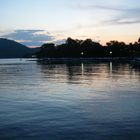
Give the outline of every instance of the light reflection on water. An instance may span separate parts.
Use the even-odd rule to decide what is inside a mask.
[[[18,60],[0,60],[0,139],[28,139],[55,140],[70,139],[101,140],[115,139],[117,140],[128,139],[140,140],[140,92],[140,69],[129,64],[125,63],[100,63],[84,64],[86,63],[78,64],[56,64],[46,65],[32,61]]]

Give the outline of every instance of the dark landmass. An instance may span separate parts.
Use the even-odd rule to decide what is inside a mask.
[[[78,59],[81,61],[99,60],[103,59],[107,61],[111,59],[116,60],[128,60],[135,57],[140,57],[140,37],[137,42],[128,44],[124,43],[125,42],[113,41],[107,42],[105,46],[104,46],[97,42],[93,42],[91,39],[81,40],[76,39],[68,38],[65,43],[60,45],[56,45],[52,43],[48,43],[44,44],[39,48],[29,48],[21,44],[11,40],[0,38],[0,58],[25,58],[32,57],[32,55],[36,55],[36,57],[42,59],[47,60],[56,61],[57,59],[61,61],[72,61]]]
[[[60,45],[56,45],[52,43],[43,44],[40,48],[40,51],[36,54],[38,58],[48,59],[46,58],[51,58],[51,60],[58,58],[60,58],[63,60],[62,58],[68,59],[69,57],[69,61],[72,58],[83,58],[84,61],[84,58],[95,58],[99,57],[102,58],[106,57],[107,58],[112,58],[110,59],[117,57],[120,59],[121,58],[123,59],[124,57],[128,59],[129,58],[136,57],[140,57],[140,37],[137,42],[133,43],[127,44],[123,42],[113,41],[107,42],[105,46],[104,46],[97,42],[93,42],[91,39],[81,40],[75,39],[77,40],[71,39],[73,38],[68,38],[66,41],[66,43]]]
[[[36,52],[40,50],[38,48],[34,49],[29,48],[23,45],[12,40],[11,40],[0,38],[0,58],[23,58],[32,57],[32,55]]]

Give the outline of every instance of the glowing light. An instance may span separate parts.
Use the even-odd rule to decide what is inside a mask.
[[[112,54],[112,51],[110,51],[110,54]]]

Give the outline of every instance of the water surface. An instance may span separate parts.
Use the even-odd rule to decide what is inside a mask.
[[[15,59],[1,59],[0,62],[0,139],[21,140],[70,140],[140,140],[140,68],[131,65],[126,63],[114,63],[110,62],[104,63],[97,63],[87,64],[83,63],[77,64],[53,64],[45,65],[34,61],[30,61]]]

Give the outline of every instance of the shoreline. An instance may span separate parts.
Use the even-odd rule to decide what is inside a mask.
[[[94,62],[99,61],[104,61],[102,62],[107,61],[119,61],[128,62],[132,61],[136,59],[140,59],[136,57],[81,57],[79,58],[38,58],[37,61],[44,61],[48,62],[46,61],[51,62],[60,62],[58,61],[63,62],[73,62],[78,61],[78,62],[82,61],[85,62],[89,62],[87,61],[91,62],[94,61],[92,62],[96,61]]]
[[[73,58],[51,58],[47,57],[49,58],[3,58],[1,59],[0,57],[0,60],[5,59],[10,59],[8,60],[13,59],[13,60],[15,59],[19,59],[22,63],[22,60],[29,61],[35,61],[39,63],[46,64],[62,64],[69,63],[74,64],[78,63],[76,64],[81,63],[95,63],[108,62],[123,63],[131,63],[129,64],[140,66],[140,57],[89,57],[91,58],[87,57]]]
[[[69,64],[84,63],[88,63],[86,64],[91,63],[104,62],[108,62],[123,63],[129,63],[136,66],[140,66],[140,57],[96,57],[88,58],[84,57],[86,58],[41,58],[34,61],[36,61],[43,64],[63,64],[67,63]]]

